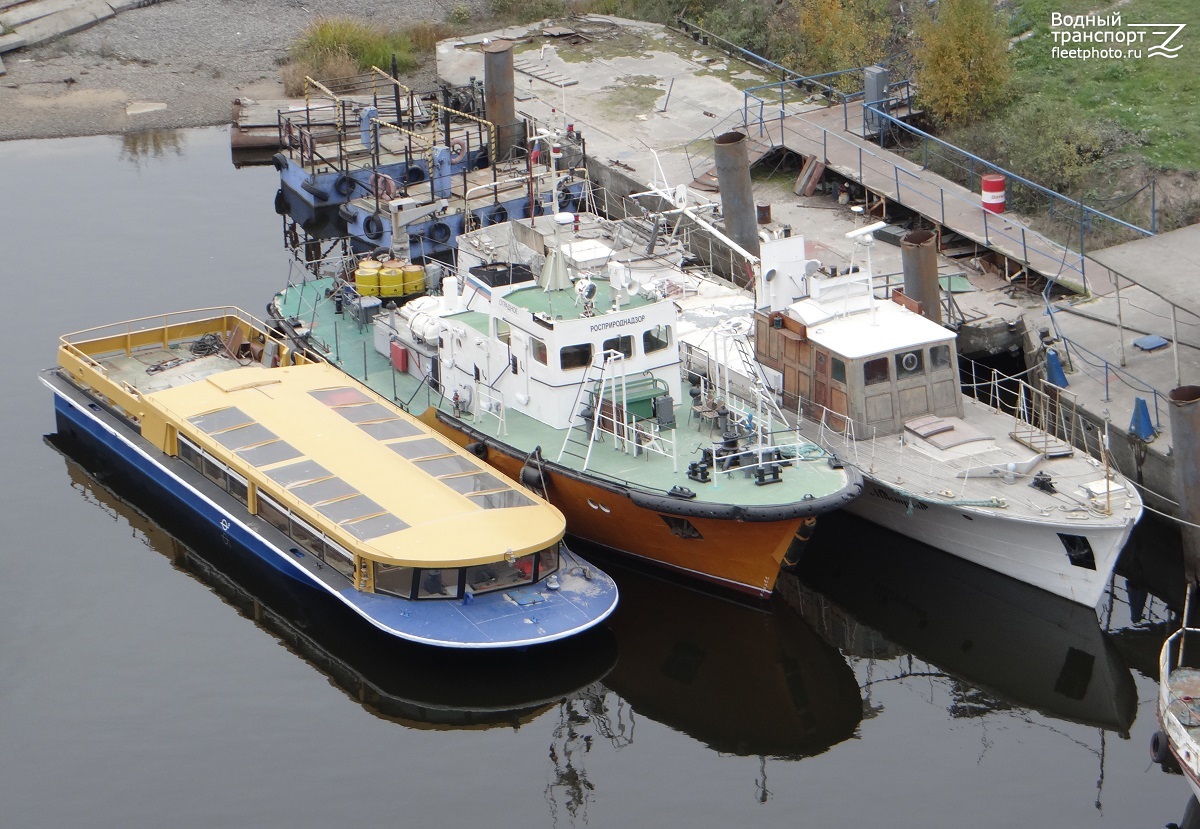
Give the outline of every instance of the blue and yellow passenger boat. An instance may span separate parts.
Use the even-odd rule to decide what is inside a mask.
[[[523,647],[565,638],[598,624],[613,611],[617,588],[607,575],[571,553],[563,543],[565,520],[558,510],[327,363],[294,352],[265,325],[236,308],[220,308],[147,318],[63,336],[56,367],[42,374],[54,394],[59,431],[88,438],[174,500],[178,507],[220,528],[226,538],[289,577],[333,595],[377,627],[400,638],[429,645],[459,648]]]

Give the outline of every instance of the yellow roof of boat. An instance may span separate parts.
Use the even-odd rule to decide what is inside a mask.
[[[376,561],[414,566],[466,566],[527,554],[550,546],[563,536],[565,521],[557,509],[391,403],[329,365],[314,363],[279,368],[249,367],[214,374],[198,382],[149,393],[143,398],[185,435],[344,546]]]

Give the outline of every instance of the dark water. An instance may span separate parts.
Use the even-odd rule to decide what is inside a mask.
[[[0,144],[0,217],[9,358],[3,362],[0,618],[0,824],[5,827],[434,826],[1163,826],[1184,816],[1187,784],[1149,764],[1157,655],[1167,614],[1163,600],[1135,598],[1133,614],[1123,577],[1100,616],[1040,597],[848,520],[826,522],[790,596],[761,613],[613,567],[625,598],[608,631],[553,652],[475,661],[440,657],[388,643],[337,609],[244,568],[225,550],[160,516],[175,536],[118,497],[142,502],[117,479],[98,481],[42,438],[54,429],[50,393],[36,381],[36,371],[53,363],[57,334],[135,316],[229,302],[257,312],[286,277],[271,168],[235,171],[229,163],[227,132],[209,129],[124,141],[112,137]],[[1147,558],[1124,565],[1147,578],[1172,571],[1169,542],[1148,531],[1139,537]]]

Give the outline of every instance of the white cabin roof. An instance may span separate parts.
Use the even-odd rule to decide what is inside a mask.
[[[814,343],[846,359],[859,359],[939,343],[952,343],[957,336],[954,332],[890,301],[876,301],[874,310],[861,310],[838,316],[811,300],[804,300],[789,306],[789,312],[796,318],[806,322],[808,338]]]

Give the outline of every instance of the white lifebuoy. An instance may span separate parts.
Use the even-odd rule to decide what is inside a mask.
[[[459,141],[454,141],[451,145],[452,156],[450,160],[452,164],[458,164],[462,162],[466,159],[466,148],[463,142]]]
[[[376,199],[383,201],[390,201],[395,198],[397,191],[395,182],[389,175],[376,172],[371,175],[371,189]]]

